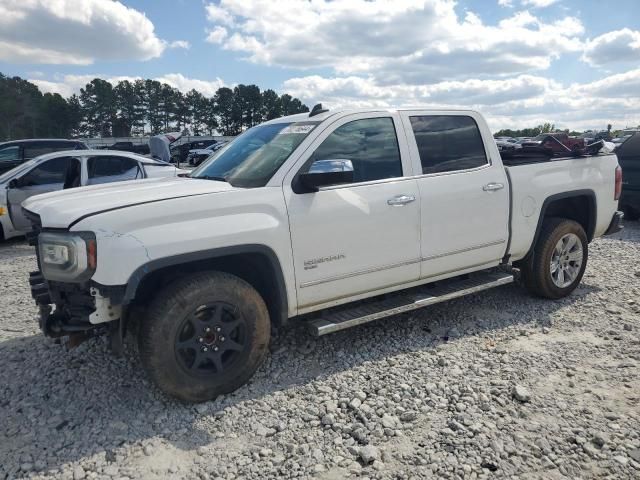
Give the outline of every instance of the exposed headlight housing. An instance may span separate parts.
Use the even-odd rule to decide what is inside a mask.
[[[95,235],[90,232],[44,232],[39,235],[38,240],[39,261],[43,276],[48,280],[67,282],[80,282],[88,280],[95,272],[97,256]]]

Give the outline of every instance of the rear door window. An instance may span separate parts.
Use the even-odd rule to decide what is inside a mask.
[[[144,177],[142,169],[138,161],[130,158],[117,156],[95,156],[88,159],[87,167],[88,169],[88,184],[90,185],[113,182],[138,179]]]
[[[421,161],[423,174],[458,171],[481,167],[489,163],[486,154],[480,131],[474,119],[468,116],[454,115],[430,115],[428,116],[411,116],[410,121],[417,145],[419,156]]]

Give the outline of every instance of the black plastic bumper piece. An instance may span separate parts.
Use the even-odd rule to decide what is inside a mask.
[[[624,227],[622,224],[622,220],[624,216],[624,213],[620,211],[616,211],[614,215],[608,228],[604,235],[609,235],[614,234],[621,231]]]

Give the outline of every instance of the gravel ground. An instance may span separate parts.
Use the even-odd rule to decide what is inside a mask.
[[[28,292],[26,274],[35,265],[32,251],[23,241],[0,245],[0,478],[122,479],[127,478],[261,478],[286,477],[347,478],[583,478],[640,478],[640,224],[631,222],[620,236],[594,241],[584,282],[570,298],[555,302],[532,298],[516,286],[509,286],[314,340],[301,329],[289,330],[274,341],[270,357],[249,385],[216,401],[195,406],[180,404],[162,395],[142,375],[133,351],[130,360],[112,358],[99,338],[71,350],[39,334],[34,318],[36,311]]]

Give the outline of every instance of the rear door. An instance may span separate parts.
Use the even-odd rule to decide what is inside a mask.
[[[421,278],[427,278],[472,268],[480,268],[499,263],[505,253],[508,238],[509,194],[506,173],[500,161],[491,158],[482,138],[492,138],[485,123],[476,114],[458,112],[431,114],[410,111],[401,113],[415,170],[422,172],[417,178],[421,201]],[[487,132],[481,131],[480,124]]]
[[[32,196],[59,190],[63,189],[69,173],[80,173],[80,160],[70,157],[57,157],[38,164],[19,178],[17,187],[8,189],[7,194],[8,204],[11,220],[16,230],[27,231],[31,229],[31,224],[23,214],[21,204],[27,199]]]

